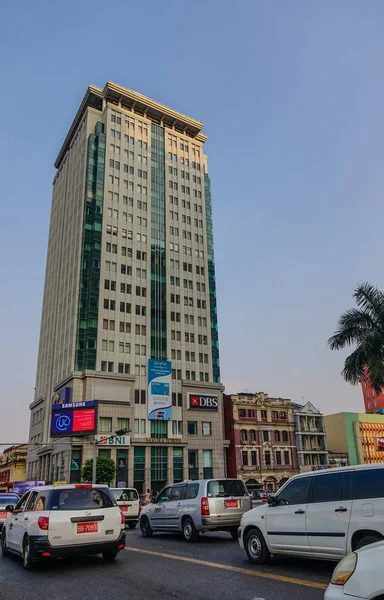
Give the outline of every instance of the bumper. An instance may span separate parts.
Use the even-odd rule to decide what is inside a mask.
[[[123,530],[117,540],[94,543],[83,544],[68,546],[52,546],[49,542],[47,536],[30,536],[29,538],[32,558],[37,559],[42,557],[43,553],[48,553],[51,557],[56,558],[68,556],[75,554],[96,554],[108,551],[114,552],[119,551],[124,548],[118,548],[122,545],[125,546],[125,542],[126,536]]]
[[[136,523],[136,525],[139,521],[139,515],[134,516],[130,516],[126,515],[125,518],[125,523]]]
[[[240,519],[238,518],[234,519],[230,519],[226,518],[211,516],[213,517],[202,517],[201,520],[204,529],[208,530],[212,529],[213,530],[223,530],[231,528],[238,528],[240,523]]]
[[[344,586],[334,585],[330,584],[327,589],[325,593],[324,600],[364,600],[363,598],[354,596],[348,595],[344,593]]]

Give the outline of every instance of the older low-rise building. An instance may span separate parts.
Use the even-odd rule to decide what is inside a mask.
[[[298,462],[296,449],[294,408],[290,399],[272,398],[263,392],[257,393],[242,393],[224,396],[226,431],[226,439],[230,439],[230,446],[227,451],[227,462],[228,476],[238,477],[244,481],[250,491],[255,490],[264,490],[273,492],[291,476],[298,473]]]
[[[10,446],[4,450],[3,456],[0,465],[0,490],[9,491],[13,489],[14,482],[19,481],[24,481],[26,477],[26,462],[28,447],[26,443],[22,445]]]
[[[296,442],[299,467],[300,471],[308,471],[316,468],[327,467],[329,462],[324,417],[314,406],[311,402],[307,402],[304,406],[298,404],[294,404],[294,414],[296,433]]]

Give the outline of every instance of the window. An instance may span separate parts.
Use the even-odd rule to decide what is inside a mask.
[[[261,410],[261,419],[265,419],[266,421],[267,417],[267,411],[265,410]]]
[[[277,495],[278,505],[286,505],[307,504],[309,497],[309,492],[311,481],[311,477],[302,477],[293,481],[287,485],[281,493]]]
[[[282,460],[281,451],[276,451],[276,463],[277,465],[281,465],[282,464]]]
[[[269,441],[269,431],[263,431],[263,441]]]
[[[282,434],[282,441],[284,442],[288,442],[288,433],[287,431],[283,431]]]
[[[265,454],[265,464],[268,466],[272,465],[271,464],[271,455],[270,451],[266,451]]]
[[[196,435],[198,434],[198,430],[197,423],[196,421],[188,421],[187,424],[187,429],[188,435]]]
[[[246,451],[242,451],[242,465],[244,466],[248,466],[248,452]]]
[[[246,416],[246,410],[244,409],[239,409],[239,418],[245,418]]]
[[[284,451],[284,461],[285,465],[289,465],[290,463],[290,456],[289,451]]]
[[[253,410],[248,410],[248,418],[254,418],[255,416],[255,411]]]
[[[208,436],[212,435],[212,423],[210,422],[203,422],[202,425],[202,434],[204,435],[208,435]]]
[[[253,466],[257,465],[257,452],[255,451],[251,451],[251,463]]]
[[[188,453],[188,461],[189,479],[198,479],[199,474],[198,471],[198,451],[196,450],[189,450]]]
[[[197,497],[199,490],[199,484],[189,484],[187,488],[187,490],[185,496],[186,499],[193,499]]]
[[[278,411],[272,411],[272,419],[278,419]]]
[[[212,462],[212,450],[203,450],[203,475],[204,479],[209,479],[213,477]]]
[[[342,483],[343,473],[334,473],[332,474],[320,475],[314,477],[312,497],[312,503],[327,502],[336,502],[341,501]]]
[[[117,428],[118,430],[122,429],[126,429],[129,430],[129,418],[118,418],[117,421]]]
[[[384,469],[371,469],[367,470],[355,470],[355,499],[365,499],[383,497],[384,495]]]
[[[244,429],[242,429],[240,433],[241,442],[242,444],[246,444],[247,442],[247,431]]]
[[[281,440],[281,436],[279,431],[277,430],[275,430],[274,433],[274,438],[276,442],[280,442]]]
[[[250,430],[249,433],[249,439],[250,443],[255,443],[256,441],[256,431],[254,430]]]
[[[100,433],[108,433],[112,432],[112,418],[110,417],[100,417],[99,420],[99,429]]]

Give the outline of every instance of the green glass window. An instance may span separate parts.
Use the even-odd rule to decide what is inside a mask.
[[[173,448],[173,479],[174,483],[183,481],[184,477],[183,476],[183,452],[182,448]]]
[[[151,420],[151,438],[167,438],[168,436],[168,422],[166,421],[161,421]]]

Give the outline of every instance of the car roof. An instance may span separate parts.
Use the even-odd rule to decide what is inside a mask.
[[[182,486],[188,484],[199,484],[208,482],[213,481],[242,481],[241,479],[235,478],[218,477],[218,478],[203,479],[197,480],[187,480],[180,482],[172,484],[168,484],[163,487],[176,486]]]
[[[24,493],[32,491],[47,491],[59,489],[61,490],[72,489],[89,489],[90,487],[99,489],[102,488],[109,489],[107,485],[103,484],[62,484],[56,485],[36,486],[29,489]]]
[[[111,487],[110,490],[119,490],[123,491],[127,490],[132,491],[136,491],[137,493],[137,489],[132,487],[128,487],[129,486],[125,487]]]
[[[313,471],[303,472],[294,476],[290,479],[308,476],[320,476],[326,474],[337,472],[341,472],[355,470],[365,470],[378,469],[376,468],[383,469],[384,467],[384,463],[376,463],[374,464],[351,465],[344,467],[336,467],[319,470]]]

